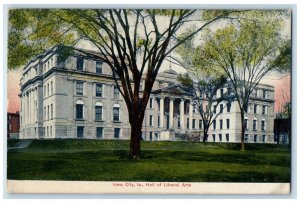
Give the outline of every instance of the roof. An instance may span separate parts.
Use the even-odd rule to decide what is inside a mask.
[[[171,69],[167,69],[169,70],[162,71],[161,73],[173,74],[177,75],[179,74],[175,71]]]
[[[172,83],[167,87],[162,88],[155,90],[154,90],[150,93],[155,94],[157,94],[166,93],[170,95],[189,95],[189,93],[188,89],[180,84],[176,83]]]

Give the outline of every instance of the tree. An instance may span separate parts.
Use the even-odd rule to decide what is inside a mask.
[[[273,70],[277,69],[279,64],[286,64],[288,60],[285,58],[289,56],[288,51],[280,51],[285,49],[286,43],[281,33],[283,24],[281,15],[258,15],[260,16],[254,15],[251,19],[244,19],[224,28],[218,29],[214,32],[208,31],[205,37],[205,43],[199,47],[198,53],[202,53],[202,55],[198,55],[198,57],[194,63],[203,70],[208,69],[223,72],[228,78],[240,110],[241,128],[241,151],[245,150],[244,138],[245,130],[245,125],[244,118],[248,108],[250,99],[253,99],[253,92],[263,77]]]
[[[191,72],[188,74],[180,75],[178,79],[185,88],[186,92],[190,95],[192,101],[195,108],[199,113],[202,119],[203,125],[203,142],[206,142],[208,137],[208,132],[211,125],[215,122],[217,117],[222,113],[225,108],[230,108],[231,104],[232,96],[228,92],[224,92],[220,97],[216,97],[217,91],[221,89],[227,82],[226,77],[222,76],[214,75],[210,75],[202,73],[197,76],[193,75],[196,79],[194,82],[189,75]],[[218,112],[217,109],[221,109]]]
[[[226,17],[239,11],[221,10],[209,10],[200,12],[196,10],[144,10],[136,9],[132,10],[116,9],[107,10],[95,9],[14,9],[10,10],[9,23],[9,55],[8,64],[10,68],[22,65],[31,57],[51,46],[58,44],[63,44],[65,48],[71,48],[101,60],[109,65],[112,71],[116,85],[124,99],[128,109],[129,120],[131,127],[131,133],[129,157],[133,159],[140,157],[140,144],[143,120],[145,111],[153,85],[159,70],[165,58],[177,47],[209,25],[221,18]],[[76,45],[81,39],[91,43],[100,54],[92,54],[81,49],[77,49]],[[177,32],[184,32],[190,26],[194,27],[193,31],[174,44],[170,44],[170,40],[174,39]],[[140,84],[144,73],[145,75],[144,91],[140,91]]]

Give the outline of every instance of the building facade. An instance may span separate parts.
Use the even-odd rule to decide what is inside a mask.
[[[20,122],[20,116],[18,111],[15,113],[7,113],[7,138],[10,139],[10,138],[13,139],[19,138]]]
[[[75,53],[63,62],[59,62],[59,54],[57,46],[32,60],[24,67],[20,85],[21,89],[20,97],[21,101],[20,116],[20,138],[25,139],[81,138],[90,139],[130,139],[130,127],[127,108],[125,103],[115,84],[111,71],[108,65],[94,59]],[[197,137],[203,136],[203,126],[201,116],[195,109],[189,97],[184,92],[181,85],[177,83],[178,74],[173,70],[169,69],[158,74],[147,107],[143,123],[143,139],[148,141],[163,140],[185,140],[192,136]],[[260,84],[258,85],[245,118],[247,128],[245,142],[274,142],[273,126],[274,114],[274,87]],[[240,142],[240,135],[241,129],[239,112],[237,102],[233,102],[230,109],[221,113],[211,127],[209,133],[208,141],[223,142]],[[143,88],[143,81],[140,88],[142,94]],[[223,91],[219,89],[216,97]]]

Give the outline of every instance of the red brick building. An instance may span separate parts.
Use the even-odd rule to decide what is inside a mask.
[[[17,136],[19,132],[20,126],[20,116],[18,111],[15,113],[7,113],[7,138],[16,138],[19,136]],[[14,134],[14,136],[12,136],[10,135]]]

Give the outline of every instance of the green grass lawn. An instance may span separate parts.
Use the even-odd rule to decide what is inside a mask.
[[[8,148],[13,147],[21,141],[18,139],[10,139],[9,141],[8,139],[7,146]]]
[[[8,150],[7,161],[8,165],[7,172],[7,179],[24,180],[82,180],[105,181],[165,181],[188,182],[290,182],[290,150],[285,146],[262,144],[247,144],[244,152],[239,151],[239,144],[205,143],[179,142],[142,142],[142,156],[140,160],[131,161],[127,159],[127,155],[129,146],[129,141],[96,140],[35,140],[27,149]]]

